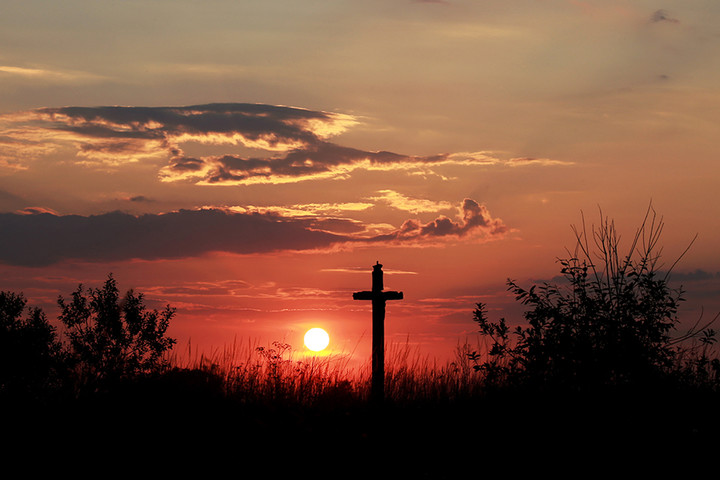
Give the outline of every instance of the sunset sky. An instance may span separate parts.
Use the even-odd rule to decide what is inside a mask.
[[[574,241],[571,224],[598,222],[598,208],[613,219],[626,239],[634,232],[650,202],[666,222],[662,242],[668,265],[698,236],[673,277],[688,290],[685,319],[720,310],[719,152],[720,126],[720,4],[715,0],[652,1],[492,0],[287,0],[1,1],[0,14],[0,289],[20,292],[55,318],[57,295],[67,296],[80,284],[97,288],[111,272],[123,291],[134,287],[156,309],[168,303],[179,309],[170,330],[181,351],[189,343],[206,352],[235,342],[289,342],[300,354],[305,330],[319,325],[331,334],[330,352],[369,357],[371,329],[369,302],[352,301],[352,292],[370,289],[370,273],[377,260],[384,265],[386,289],[404,291],[404,300],[389,302],[386,323],[387,342],[408,344],[435,359],[451,358],[457,344],[475,340],[474,304],[486,302],[492,317],[520,321],[522,310],[506,292],[507,277],[525,285],[553,278],[559,271],[556,261]]]

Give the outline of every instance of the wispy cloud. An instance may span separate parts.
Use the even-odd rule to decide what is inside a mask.
[[[656,23],[659,22],[676,23],[680,23],[679,20],[671,16],[667,11],[663,9],[659,9],[653,13],[651,17],[651,21]]]
[[[164,285],[155,285],[147,287],[143,290],[148,294],[163,297],[175,297],[186,298],[189,296],[236,296],[241,295],[251,289],[254,286],[242,280],[223,280],[225,281],[207,282],[200,281],[194,282],[181,282],[176,284]]]
[[[574,162],[545,158],[535,158],[523,157],[521,158],[512,158],[506,161],[505,165],[512,167],[527,166],[531,165],[546,166],[562,166],[573,165]]]
[[[348,267],[330,268],[322,269],[321,272],[340,273],[357,273],[366,274],[371,270],[366,266],[362,267],[356,266],[354,267]],[[418,272],[393,269],[389,269],[385,268],[382,273],[389,275],[417,275]]]
[[[67,70],[62,70],[33,67],[24,67],[9,65],[0,65],[0,76],[4,75],[26,79],[47,81],[55,83],[73,83],[94,81],[98,81],[105,78],[101,76],[87,72]]]
[[[27,132],[10,129],[3,131],[0,123],[0,172],[5,171],[27,170],[29,161],[40,156],[48,154],[55,150],[55,146],[46,143],[41,140],[27,138]]]
[[[55,216],[59,215],[57,211],[46,207],[26,207],[16,212],[16,213],[24,215],[29,215],[46,214],[55,215]]]
[[[325,179],[341,179],[350,177],[356,170],[369,171],[404,171],[410,173],[432,173],[433,168],[445,166],[482,166],[499,165],[514,166],[537,165],[571,165],[571,162],[547,159],[515,159],[503,160],[496,158],[485,152],[440,154],[429,156],[412,156],[383,151],[372,152],[342,146],[327,142],[318,142],[310,147],[292,150],[285,155],[270,157],[243,157],[231,155],[197,158],[177,157],[173,159],[170,165],[162,169],[160,174],[163,181],[169,182],[183,180],[190,180],[201,185],[233,185],[294,183],[302,181]]]
[[[240,206],[226,206],[221,208],[229,212],[248,214],[254,213],[263,214],[272,214],[284,217],[319,218],[330,217],[337,217],[348,213],[364,211],[371,208],[376,204],[367,202],[348,202],[346,203],[318,203],[296,204],[285,206],[274,205],[264,206],[256,206],[252,205]]]
[[[447,210],[454,208],[452,203],[445,201],[435,201],[424,199],[409,197],[393,190],[386,189],[378,191],[378,195],[369,197],[372,201],[379,201],[385,203],[394,208],[410,212],[414,214]]]

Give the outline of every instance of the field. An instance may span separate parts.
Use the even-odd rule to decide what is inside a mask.
[[[713,391],[598,392],[565,396],[506,390],[489,391],[465,353],[466,347],[458,347],[456,360],[440,367],[416,356],[408,345],[389,346],[386,361],[386,397],[382,405],[369,401],[370,369],[350,370],[344,358],[323,357],[296,361],[291,346],[280,343],[260,347],[246,343],[206,356],[178,361],[157,377],[129,383],[104,396],[19,406],[6,424],[5,435],[42,458],[68,468],[74,458],[76,468],[85,471],[112,466],[120,472],[147,471],[165,475],[195,471],[206,474],[225,467],[274,479],[308,472],[341,477],[453,478],[498,468],[562,471],[581,461],[598,463],[598,468],[629,462],[688,460],[684,452],[691,452],[696,461],[704,449],[718,446],[718,393]]]

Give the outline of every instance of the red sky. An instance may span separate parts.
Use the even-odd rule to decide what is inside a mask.
[[[698,234],[698,238],[677,269],[676,281],[689,291],[683,315],[693,319],[702,308],[717,312],[720,272],[717,188],[719,74],[717,23],[720,7],[708,1],[517,1],[229,2],[106,2],[70,1],[57,5],[31,1],[7,3],[0,23],[0,203],[0,288],[20,292],[53,316],[57,295],[68,295],[81,283],[95,288],[112,272],[121,288],[141,291],[152,306],[173,305],[179,309],[171,329],[181,349],[189,343],[208,353],[234,342],[286,341],[301,353],[303,332],[313,325],[330,331],[332,352],[353,352],[362,359],[370,350],[370,305],[352,300],[352,291],[370,289],[370,268],[379,260],[386,268],[385,288],[404,291],[405,299],[388,304],[387,341],[409,344],[431,358],[450,359],[457,344],[476,340],[472,314],[475,302],[487,302],[492,314],[520,321],[522,309],[504,291],[507,277],[524,284],[551,279],[559,272],[555,260],[574,244],[571,224],[598,221],[598,207],[615,220],[624,235],[631,236],[650,202],[665,221],[664,252],[669,264]]]

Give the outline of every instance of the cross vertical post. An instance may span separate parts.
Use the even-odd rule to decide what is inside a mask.
[[[382,265],[378,262],[373,266],[372,279],[372,287],[371,291],[363,291],[353,293],[353,300],[372,300],[372,372],[371,395],[372,400],[376,402],[382,402],[384,398],[384,329],[385,305],[387,300],[394,300],[403,299],[403,293],[394,291],[383,291],[383,276]]]

